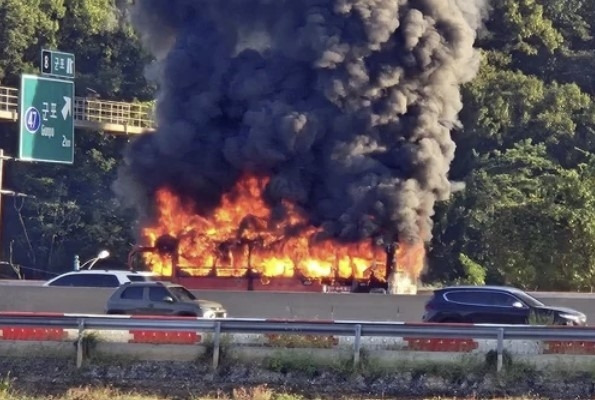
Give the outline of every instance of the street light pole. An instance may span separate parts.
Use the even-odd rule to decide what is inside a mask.
[[[105,258],[109,257],[110,253],[106,250],[101,250],[97,256],[86,261],[81,265],[80,265],[79,269],[83,269],[87,264],[90,264],[88,268],[87,269],[91,270],[95,263],[101,259],[105,259]]]

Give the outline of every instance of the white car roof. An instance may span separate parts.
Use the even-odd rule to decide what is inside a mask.
[[[120,276],[124,276],[133,274],[134,275],[151,276],[155,276],[155,273],[148,271],[143,271],[121,270],[116,270],[94,269],[90,269],[92,270],[84,269],[86,270],[70,271],[66,272],[58,276],[63,276],[77,274],[87,274],[91,273],[96,274],[111,274]]]
[[[45,282],[42,286],[48,286],[54,281],[62,277],[71,275],[86,274],[99,274],[114,275],[118,277],[127,279],[128,274],[129,275],[152,276],[156,276],[156,274],[150,271],[117,270],[94,269],[86,269],[80,270],[69,271],[52,278]]]

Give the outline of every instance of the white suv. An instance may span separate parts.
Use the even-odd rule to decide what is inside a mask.
[[[118,287],[123,284],[128,282],[151,281],[156,280],[156,276],[153,272],[124,270],[79,270],[65,273],[49,280],[43,284],[43,286],[50,287]]]

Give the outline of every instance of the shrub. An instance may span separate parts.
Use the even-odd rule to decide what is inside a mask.
[[[494,350],[489,350],[485,357],[485,365],[488,371],[496,371],[497,367],[498,353]],[[505,349],[502,354],[502,359],[504,371],[508,369],[512,366],[513,362],[511,354]]]
[[[290,348],[331,348],[337,344],[337,338],[332,336],[320,335],[303,335],[281,334],[267,334],[268,341],[267,345],[271,347]]]
[[[266,369],[276,372],[283,373],[296,372],[304,374],[309,377],[314,377],[319,375],[324,371],[329,371],[341,375],[349,375],[352,371],[352,364],[351,360],[316,360],[306,354],[301,354],[285,353],[280,351],[264,360],[264,365]]]
[[[0,380],[0,397],[5,398],[12,394],[12,386],[14,379],[10,377],[10,372],[8,372],[6,376],[2,377]]]
[[[273,400],[273,391],[267,387],[266,384],[250,388],[246,388],[242,387],[238,388],[234,388],[232,392],[232,400]]]

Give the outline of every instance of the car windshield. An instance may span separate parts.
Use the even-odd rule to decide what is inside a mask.
[[[530,306],[535,307],[545,306],[544,305],[543,303],[532,296],[524,292],[520,291],[515,291],[514,294],[518,297],[524,302]]]
[[[183,287],[169,287],[170,290],[178,300],[183,301],[191,301],[196,299],[196,298],[193,294]]]

